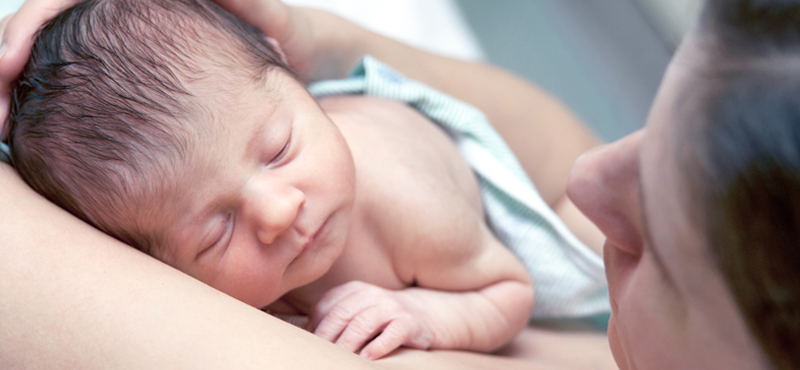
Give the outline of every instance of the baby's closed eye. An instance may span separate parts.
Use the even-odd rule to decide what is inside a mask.
[[[289,150],[291,142],[291,134],[290,134],[287,140],[282,148],[269,162],[270,163],[274,163],[281,160]]]
[[[201,249],[197,254],[196,259],[207,258],[218,254],[229,244],[233,229],[234,221],[234,212],[231,211],[224,214],[215,221],[209,229],[208,236],[203,243]]]

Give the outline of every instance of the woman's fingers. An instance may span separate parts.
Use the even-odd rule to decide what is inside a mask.
[[[291,8],[278,0],[214,0],[222,7],[242,20],[257,28],[266,36],[274,40],[288,60],[290,66],[301,75],[306,76],[306,67],[311,58],[307,50],[312,47],[312,39],[308,36],[311,32],[308,22],[298,22]]]
[[[27,0],[16,13],[0,23],[0,35],[2,54],[0,58],[0,122],[4,122],[8,114],[11,91],[11,86],[21,73],[30,55],[33,38],[40,27],[63,10],[81,1],[78,0]],[[0,130],[4,139],[6,133],[5,126]]]
[[[279,0],[214,0],[222,7],[237,17],[262,31],[267,36],[276,40],[281,44],[287,43],[295,32],[296,27],[290,13],[290,8],[284,4]]]
[[[0,140],[3,140],[6,136],[3,122],[8,115],[10,104],[10,91],[6,84],[0,84],[0,108]],[[10,14],[2,19],[0,22],[0,62],[2,62],[2,58],[7,49],[7,45],[4,41],[4,33],[10,20],[14,14]]]
[[[283,51],[291,67],[306,81],[312,81],[343,76],[361,54],[353,55],[343,52],[346,48],[338,46],[342,39],[350,41],[350,37],[334,37],[333,35],[349,34],[345,30],[349,30],[352,24],[330,13],[314,9],[293,7],[287,6],[279,0],[213,0],[236,16],[259,29],[268,37],[274,39]]]
[[[79,2],[79,0],[27,0],[20,8],[2,27],[2,42],[5,47],[5,51],[0,59],[0,82],[6,87],[19,76],[30,55],[33,38],[40,27],[63,10]]]

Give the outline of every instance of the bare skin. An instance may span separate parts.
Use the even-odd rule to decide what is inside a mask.
[[[0,328],[0,367],[7,369],[45,368],[50,369],[135,369],[158,368],[187,369],[212,368],[263,369],[327,368],[340,369],[560,369],[609,369],[610,353],[602,335],[561,333],[544,334],[530,327],[507,347],[516,349],[513,358],[470,352],[401,350],[386,358],[371,362],[347,352],[317,337],[246,305],[101,233],[50,203],[30,189],[8,164],[0,164],[0,206],[4,211],[0,216],[0,266],[4,278],[0,280],[0,316],[6,318]],[[590,339],[575,342],[576,336]]]
[[[524,267],[492,234],[484,222],[477,184],[474,176],[450,139],[434,124],[404,104],[370,97],[342,97],[323,100],[322,106],[341,130],[353,153],[357,177],[356,213],[348,244],[342,256],[319,282],[290,293],[327,292],[312,313],[311,326],[319,329],[319,322],[332,313],[324,306],[338,300],[345,293],[330,292],[330,288],[349,281],[373,281],[380,286],[402,290],[401,300],[414,311],[412,317],[433,328],[434,337],[447,347],[492,351],[515,335],[525,324],[532,300],[533,290]],[[370,266],[368,272],[354,266]]]
[[[392,66],[408,77],[420,81],[473,105],[483,111],[514,152],[544,199],[582,241],[601,256],[604,238],[597,228],[577,210],[565,194],[567,176],[573,162],[584,152],[600,143],[568,108],[546,92],[508,72],[486,64],[466,62],[421,51],[391,39],[366,31],[332,14],[318,10],[288,7],[277,0],[216,0],[221,6],[260,29],[281,44],[291,65],[308,81],[343,77],[362,55],[370,54]],[[27,0],[16,17],[9,16],[1,23],[13,37],[8,38],[7,48],[0,66],[0,117],[5,116],[10,97],[7,87],[19,74],[29,54],[32,35],[40,24],[80,0]]]
[[[576,342],[573,333],[545,335],[529,327],[510,345],[523,360],[468,352],[404,350],[377,362],[365,361],[226,296],[95,231],[34,194],[8,166],[0,165],[1,203],[6,216],[0,223],[3,280],[1,316],[18,318],[0,325],[0,342],[14,345],[0,347],[0,368],[148,368],[159,367],[182,368],[214,367],[257,368],[295,368],[300,367],[422,369],[562,369],[613,368],[607,343],[600,339]],[[574,157],[597,142],[566,109],[535,87],[491,66],[465,63],[428,54],[368,32],[335,17],[307,10],[289,8],[274,0],[221,0],[217,1],[286,46],[290,62],[309,79],[341,77],[363,51],[374,55],[412,78],[419,79],[489,112],[490,119],[506,138],[515,136],[514,129],[504,130],[500,126],[517,127],[519,138],[526,138],[533,148],[550,148],[541,176],[531,176],[540,189],[554,189],[546,199],[559,211],[564,189],[556,182],[550,187],[548,178],[563,182]],[[8,86],[18,76],[29,52],[31,37],[40,24],[77,0],[28,0],[16,17],[11,18],[5,33],[9,47],[0,62],[1,106],[3,113],[8,105]],[[181,315],[154,315],[148,307],[159,307]],[[516,153],[527,143],[509,140]],[[43,301],[42,291],[62,292]],[[531,167],[525,162],[541,159],[521,157],[525,169]],[[554,129],[547,135],[538,130],[551,125]],[[507,100],[508,92],[516,92],[517,99]],[[38,276],[37,285],[31,285],[31,274]],[[553,138],[549,143],[538,143],[538,139]],[[567,222],[576,233],[580,226]],[[589,223],[589,235],[597,230]],[[445,77],[456,75],[457,81]]]
[[[172,184],[175,208],[150,218],[151,232],[164,232],[168,243],[155,256],[217,289],[256,307],[267,306],[272,313],[310,315],[308,329],[328,340],[371,359],[382,357],[401,345],[415,348],[466,349],[489,352],[501,347],[525,327],[533,300],[533,288],[525,268],[493,235],[485,223],[477,180],[450,138],[432,122],[403,103],[373,97],[349,96],[329,98],[317,103],[300,84],[279,70],[272,70],[267,88],[241,80],[234,96],[198,96],[200,103],[221,119],[211,124],[213,135],[204,135],[191,145],[197,148]],[[221,86],[228,82],[211,79],[200,83]]]
[[[285,50],[289,63],[308,81],[344,77],[355,62],[365,53],[387,63],[409,78],[421,81],[434,88],[449,94],[476,107],[486,114],[490,122],[498,131],[511,148],[543,198],[580,240],[601,256],[605,238],[598,228],[581,213],[568,198],[565,192],[568,174],[573,162],[583,153],[601,143],[568,108],[555,98],[535,85],[499,68],[487,64],[468,62],[445,57],[419,50],[389,38],[366,31],[332,14],[318,10],[288,7],[275,0],[251,1],[217,0],[219,4],[278,41]]]

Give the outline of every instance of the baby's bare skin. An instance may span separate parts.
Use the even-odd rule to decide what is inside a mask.
[[[476,178],[450,139],[440,128],[406,104],[372,97],[346,96],[316,101],[294,78],[279,71],[271,72],[268,87],[242,82],[228,96],[217,93],[226,81],[207,80],[208,89],[198,89],[198,99],[207,103],[214,118],[173,185],[170,211],[143,220],[154,229],[162,228],[168,237],[159,259],[246,303],[278,313],[308,315],[311,332],[371,359],[382,357],[400,346],[491,351],[509,341],[526,325],[533,299],[533,289],[525,268],[492,234],[485,223]],[[209,114],[196,118],[206,122]]]
[[[363,343],[339,336],[355,311],[368,310],[370,297],[383,301],[389,300],[388,292],[403,291],[411,294],[398,299],[404,308],[413,320],[438,327],[404,345],[422,347],[437,346],[492,350],[518,332],[525,324],[533,291],[525,269],[509,250],[497,241],[485,223],[477,180],[451,139],[437,126],[412,108],[402,103],[374,97],[343,96],[323,99],[319,104],[343,134],[352,153],[356,170],[356,195],[348,241],[343,253],[323,277],[310,284],[290,292],[269,308],[284,312],[310,314],[310,326],[316,333],[352,350],[357,350]],[[496,312],[484,312],[495,309],[482,298],[467,296],[503,280],[529,289],[528,295],[504,298],[516,303],[517,322],[494,323]],[[452,320],[468,319],[480,322],[485,314],[486,321],[477,326],[504,326],[496,332],[483,327],[474,333],[475,325],[447,324]],[[358,281],[390,290],[381,291],[362,284],[341,285]],[[355,295],[355,291],[367,292],[349,301],[342,298]],[[359,340],[368,340],[374,333],[364,333]],[[463,328],[463,333],[453,333],[453,327]],[[504,294],[497,291],[488,294]]]
[[[420,266],[415,266],[418,256],[429,247],[442,254],[451,253],[456,257],[465,256],[480,245],[479,239],[488,236],[482,220],[482,209],[477,182],[472,172],[451,141],[442,130],[412,109],[400,103],[373,97],[343,96],[322,100],[320,104],[345,137],[354,159],[356,170],[356,195],[352,225],[346,250],[322,281],[302,289],[313,303],[331,288],[352,280],[367,281],[391,289],[399,289],[414,285]],[[368,269],[354,269],[350,266],[374,266]]]

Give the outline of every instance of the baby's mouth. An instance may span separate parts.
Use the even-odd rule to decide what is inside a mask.
[[[314,243],[322,233],[325,229],[327,225],[330,218],[330,217],[324,221],[316,231],[312,234],[307,243],[307,247],[308,246]]]

